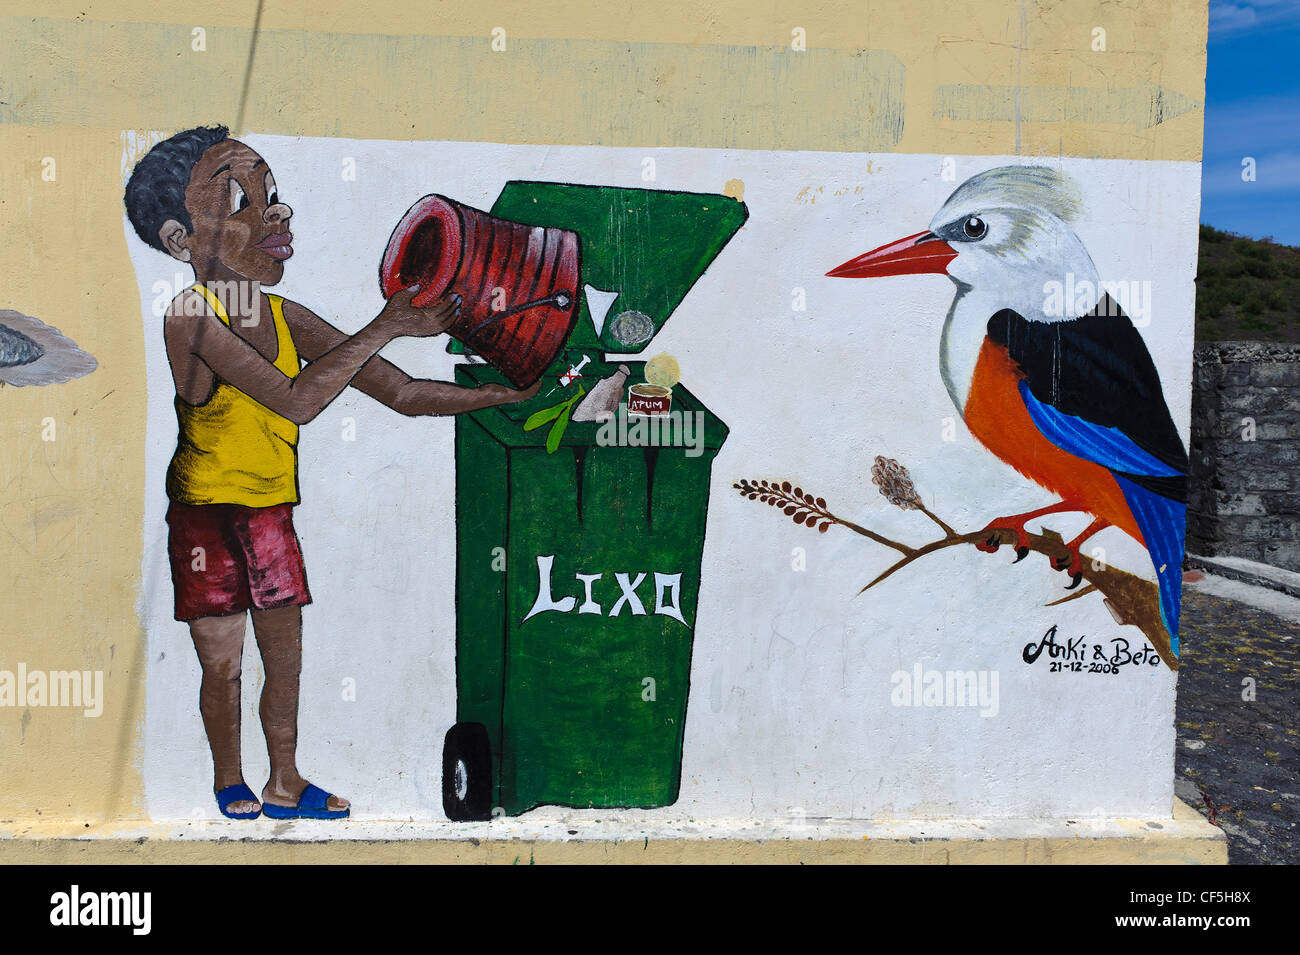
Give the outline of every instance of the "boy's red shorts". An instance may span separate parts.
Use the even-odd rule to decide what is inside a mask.
[[[268,507],[253,507],[231,504],[187,505],[172,501],[165,516],[169,525],[168,548],[175,594],[175,618],[180,622],[208,616],[223,616],[253,609],[270,609],[311,603],[302,555],[292,523],[292,505],[287,503]]]

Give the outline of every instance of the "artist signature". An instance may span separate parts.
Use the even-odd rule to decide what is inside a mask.
[[[1086,636],[1067,638],[1058,636],[1057,627],[1053,624],[1040,640],[1026,644],[1022,652],[1022,658],[1026,664],[1033,664],[1046,654],[1050,672],[1080,672],[1117,674],[1123,666],[1159,666],[1161,660],[1156,650],[1144,641],[1140,649],[1134,650],[1128,640],[1122,637],[1111,639],[1109,648],[1100,643],[1088,644]]]

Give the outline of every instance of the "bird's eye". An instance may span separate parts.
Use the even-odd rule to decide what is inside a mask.
[[[230,179],[230,207],[232,215],[237,213],[248,207],[249,201],[244,191],[240,185],[236,180]]]
[[[963,231],[966,236],[971,239],[980,239],[986,234],[987,230],[986,224],[982,219],[972,216],[965,221],[963,225]]]

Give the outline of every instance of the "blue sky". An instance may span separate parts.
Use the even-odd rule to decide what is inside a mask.
[[[1300,0],[1211,0],[1209,33],[1201,223],[1256,238],[1271,236],[1276,241],[1300,246]],[[1242,181],[1242,160],[1248,156],[1256,159],[1256,181]]]

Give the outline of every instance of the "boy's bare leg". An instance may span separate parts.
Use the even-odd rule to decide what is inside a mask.
[[[269,610],[251,611],[255,635],[262,655],[266,678],[260,700],[260,715],[266,739],[271,768],[270,779],[262,794],[263,800],[274,805],[294,807],[308,782],[299,773],[296,764],[297,723],[301,664],[301,607],[293,606]],[[348,809],[348,800],[332,795],[327,802],[328,810]]]
[[[241,660],[247,619],[244,612],[231,615],[199,618],[190,622],[190,631],[202,668],[200,695],[200,710],[213,759],[214,771],[214,792],[243,782],[240,754],[240,740]],[[239,800],[230,804],[228,811],[239,813],[259,811],[261,806],[255,801]]]

